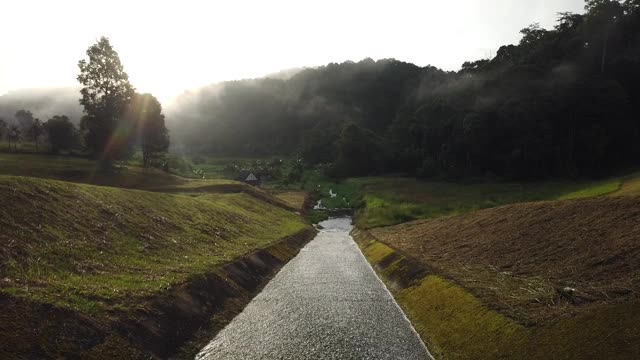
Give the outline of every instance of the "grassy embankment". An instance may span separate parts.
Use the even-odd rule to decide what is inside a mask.
[[[61,180],[65,181],[122,188],[136,189],[160,192],[189,194],[193,196],[211,193],[245,193],[272,204],[292,210],[296,208],[262,190],[237,181],[219,178],[195,179],[181,177],[155,169],[146,169],[134,164],[107,172],[101,171],[94,161],[80,157],[60,156],[29,154],[0,154],[0,175],[12,175]]]
[[[114,169],[114,171],[107,172],[101,171],[95,161],[82,157],[29,154],[14,154],[0,153],[0,175],[13,175],[52,179],[98,185],[128,188],[146,189],[181,186],[191,186],[190,184],[202,184],[204,180],[195,180],[177,176],[154,169],[147,169],[134,165]],[[209,184],[226,184],[235,182],[222,179],[205,180]]]
[[[592,183],[568,184],[558,187],[528,185],[527,190],[521,194],[513,193],[514,183],[499,192],[499,185],[476,185],[457,194],[446,194],[450,188],[465,190],[458,185],[421,184],[420,189],[438,189],[438,193],[416,193],[413,198],[452,199],[452,209],[430,214],[431,219],[357,232],[356,237],[366,256],[385,280],[421,336],[438,359],[590,359],[595,358],[624,359],[640,357],[640,299],[636,296],[640,290],[640,245],[637,240],[640,236],[640,179],[635,175]],[[515,204],[472,212],[482,194],[480,188],[502,196],[500,201],[537,200],[542,196],[559,200]],[[397,192],[401,194],[410,186],[404,182]],[[382,185],[373,183],[367,190],[372,191]],[[382,189],[389,189],[389,181],[385,178]],[[459,215],[439,216],[450,213]]]
[[[261,191],[236,182],[224,180],[191,180],[133,166],[112,174],[97,173],[93,162],[80,158],[31,155],[0,155],[0,174],[26,175],[31,177],[0,175],[0,245],[0,299],[10,311],[3,313],[0,329],[11,348],[1,347],[0,353],[10,357],[22,351],[35,351],[34,356],[79,356],[76,342],[81,344],[84,357],[149,356],[127,333],[133,330],[121,324],[155,313],[159,298],[169,298],[174,291],[185,292],[192,284],[215,274],[226,287],[232,286],[217,301],[241,292],[243,302],[248,295],[238,284],[248,281],[252,288],[260,282],[258,275],[240,275],[243,271],[229,270],[239,278],[226,281],[220,268],[260,249],[270,248],[283,239],[310,230],[308,226],[281,201]],[[284,246],[260,255],[281,264],[293,255],[294,248]],[[69,335],[58,329],[65,329],[65,318],[87,320],[92,326],[73,323],[87,334]],[[221,304],[203,305],[207,310],[215,306],[229,317],[241,309],[237,298],[231,311]],[[101,329],[114,335],[105,340],[85,329]],[[83,183],[150,189],[155,192],[92,185]],[[35,314],[45,312],[30,325],[28,314]],[[229,320],[217,317],[217,327]],[[51,180],[47,178],[60,179],[79,183]],[[260,269],[267,275],[269,269]],[[166,352],[178,349],[161,349]]]
[[[589,306],[575,314],[566,314],[546,323],[532,324],[523,323],[521,319],[514,319],[493,308],[502,303],[490,303],[459,284],[455,280],[436,273],[424,263],[417,263],[384,244],[361,234],[359,244],[368,259],[381,275],[418,332],[436,359],[591,359],[595,358],[622,359],[637,358],[640,353],[639,338],[640,305],[637,300],[610,304]],[[492,284],[501,284],[505,287],[516,286],[524,281],[516,277],[510,285],[498,276]],[[557,296],[552,306],[559,308],[576,306]],[[526,282],[527,290],[537,291],[537,278]],[[510,300],[510,294],[506,294],[504,300]],[[530,298],[531,302],[538,303],[536,299]],[[504,274],[502,278],[511,276]]]
[[[196,198],[185,196],[67,183],[49,180],[7,176],[0,176],[0,196],[3,200],[0,238],[4,244],[2,255],[2,272],[5,278],[0,291],[13,295],[50,303],[88,313],[96,313],[113,308],[126,308],[137,304],[126,299],[151,295],[193,276],[302,230],[306,226],[299,218],[284,210],[271,206],[244,194],[204,195]]]

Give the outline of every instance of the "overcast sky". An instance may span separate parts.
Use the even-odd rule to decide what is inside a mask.
[[[224,80],[257,77],[289,68],[320,65],[348,60],[394,58],[424,66],[429,64],[449,70],[458,70],[464,61],[485,58],[495,53],[499,46],[519,41],[519,29],[538,21],[543,27],[552,28],[559,11],[583,12],[583,0],[478,0],[364,1],[342,0],[307,1],[301,0],[216,1],[174,0],[169,1],[111,0],[2,0],[2,19],[0,23],[0,95],[12,89],[59,86],[76,86],[77,61],[84,57],[86,49],[100,36],[108,36],[117,51],[133,84],[141,91],[153,93],[166,103],[184,90]]]

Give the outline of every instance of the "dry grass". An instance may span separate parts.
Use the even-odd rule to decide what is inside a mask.
[[[545,323],[559,315],[579,313],[594,304],[635,300],[640,288],[640,198],[596,198],[580,200],[517,204],[451,217],[413,222],[386,228],[375,229],[371,232],[382,241],[438,270],[441,274],[460,283],[493,307],[523,323]],[[576,292],[569,301],[563,301],[557,290],[565,287],[575,288]]]
[[[640,303],[636,301],[609,304],[605,303],[591,306],[571,316],[561,316],[551,321],[533,326],[525,326],[494,307],[495,303],[487,303],[487,298],[478,297],[455,282],[459,279],[447,279],[433,274],[434,268],[426,268],[371,237],[368,233],[356,232],[356,238],[367,258],[392,290],[393,294],[436,359],[532,359],[564,359],[587,360],[598,358],[617,359],[634,359],[640,357]]]
[[[303,211],[304,210],[308,200],[308,195],[306,192],[298,191],[289,191],[287,192],[283,192],[275,194],[277,198],[283,201],[293,208],[299,211]]]

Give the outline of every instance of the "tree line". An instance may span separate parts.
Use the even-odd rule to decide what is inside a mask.
[[[171,117],[179,120],[171,130],[187,152],[232,155],[276,155],[297,153],[307,166],[323,164],[328,173],[338,177],[393,172],[404,172],[424,177],[470,177],[490,175],[522,179],[557,177],[596,176],[639,164],[640,155],[640,0],[587,0],[584,14],[561,13],[554,29],[544,29],[535,24],[521,30],[522,38],[518,44],[502,46],[493,58],[464,63],[460,72],[446,72],[431,66],[421,67],[392,59],[340,63],[302,71],[288,79],[260,79],[229,82],[184,95],[179,101],[180,107]]]
[[[102,37],[97,43],[89,47],[87,52],[88,59],[80,60],[78,65],[80,72],[77,79],[82,85],[80,103],[84,109],[84,114],[78,127],[65,115],[57,115],[43,123],[29,111],[23,109],[16,112],[14,121],[0,120],[0,139],[5,138],[9,143],[10,148],[17,152],[17,144],[21,141],[33,142],[37,152],[41,140],[45,140],[49,143],[51,152],[58,153],[64,151],[71,152],[76,150],[85,152],[99,161],[102,166],[110,168],[114,161],[129,159],[137,147],[141,149],[144,167],[160,165],[164,155],[168,150],[170,143],[161,104],[153,95],[137,93],[131,84],[117,53],[113,48],[107,38]]]
[[[8,141],[10,150],[17,151],[19,143],[25,141],[34,143],[36,151],[39,151],[39,145],[43,142],[47,142],[50,146],[51,152],[56,154],[62,151],[71,151],[80,149],[80,136],[76,127],[67,116],[61,115],[56,115],[44,123],[39,119],[34,117],[30,111],[22,109],[15,112],[14,121],[10,121],[0,118],[0,140],[4,140]]]

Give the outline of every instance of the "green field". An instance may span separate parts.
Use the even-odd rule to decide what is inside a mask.
[[[593,181],[573,181],[565,180],[522,183],[508,182],[480,182],[467,184],[448,182],[423,181],[412,178],[390,177],[351,178],[339,183],[333,182],[316,174],[307,175],[304,185],[305,189],[314,194],[329,208],[351,207],[356,209],[356,224],[362,228],[371,228],[392,225],[414,220],[459,214],[472,211],[514,203],[550,200],[565,200],[607,195],[640,195],[640,172],[625,176]],[[330,190],[338,195],[332,199],[329,195]]]
[[[169,154],[169,163],[171,167],[171,171],[180,176],[188,178],[224,179],[230,179],[234,178],[233,174],[224,170],[230,165],[241,165],[246,166],[256,161],[269,161],[271,157],[230,157],[206,155],[184,156],[176,154]]]
[[[16,154],[0,153],[0,175],[13,175],[55,179],[60,180],[118,187],[137,188],[147,188],[172,185],[178,185],[186,183],[187,179],[165,173],[156,169],[146,169],[136,165],[120,166],[111,171],[103,171],[95,161],[82,157],[33,154]]]

